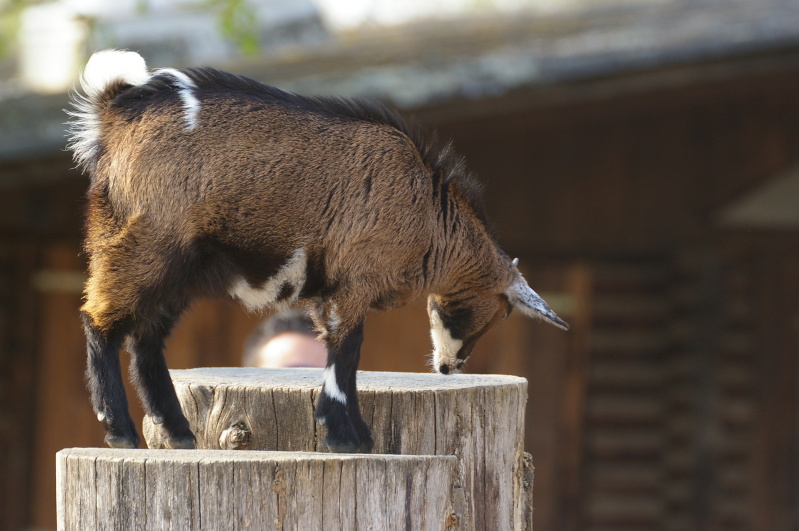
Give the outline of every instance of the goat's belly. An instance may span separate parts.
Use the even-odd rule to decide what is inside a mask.
[[[285,264],[280,268],[276,274],[261,284],[255,286],[251,285],[242,277],[235,279],[229,290],[229,294],[240,301],[250,311],[260,310],[267,307],[288,306],[296,301],[306,281],[307,261],[307,256],[304,248],[298,248]]]

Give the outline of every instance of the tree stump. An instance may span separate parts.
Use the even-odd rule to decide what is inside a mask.
[[[371,427],[375,441],[374,453],[456,457],[454,510],[459,529],[530,529],[532,525],[532,464],[523,450],[524,418],[528,384],[524,378],[496,375],[451,375],[404,373],[358,372],[358,394],[364,419]],[[322,369],[203,368],[170,371],[178,396],[201,449],[235,449],[324,452],[325,428],[315,422],[313,415],[316,398],[321,388]],[[162,448],[159,427],[145,418],[144,435],[149,448]]]
[[[79,448],[61,450],[57,455],[58,511],[58,530],[81,531],[98,529],[144,531],[167,529],[191,530],[262,529],[307,530],[363,529],[386,530],[414,529],[447,530],[458,524],[452,517],[451,499],[458,460],[451,456],[341,455],[287,452],[237,452],[198,450],[135,450]]]

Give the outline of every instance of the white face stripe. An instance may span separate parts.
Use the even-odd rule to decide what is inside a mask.
[[[444,325],[443,321],[437,311],[433,310],[430,315],[431,329],[431,336],[434,347],[433,357],[434,369],[437,370],[442,364],[448,366],[454,372],[456,369],[458,360],[457,355],[463,345],[463,340],[457,340],[452,337],[450,332]]]
[[[231,296],[240,300],[249,311],[255,311],[268,306],[275,306],[278,296],[283,285],[287,283],[293,287],[293,295],[287,299],[281,301],[276,305],[288,307],[296,301],[306,280],[307,256],[304,248],[299,248],[274,276],[267,280],[262,287],[252,287],[242,278],[238,279],[228,291]]]
[[[335,364],[332,364],[324,369],[324,381],[323,385],[325,393],[331,398],[339,402],[344,405],[347,403],[346,396],[338,386],[335,374]]]
[[[200,103],[192,91],[197,87],[192,80],[183,72],[179,70],[171,68],[164,68],[155,71],[153,75],[158,75],[165,74],[174,77],[177,81],[178,87],[177,92],[183,103],[184,115],[187,130],[192,130],[196,128],[198,124],[198,116],[200,109]]]

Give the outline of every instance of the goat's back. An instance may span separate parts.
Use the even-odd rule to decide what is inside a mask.
[[[432,178],[417,147],[388,110],[353,101],[303,98],[245,79],[206,69],[156,74],[146,84],[126,87],[98,110],[100,151],[91,169],[94,193],[103,197],[92,208],[109,210],[101,219],[132,219],[155,234],[150,240],[183,247],[202,242],[258,256],[267,253],[275,259],[274,267],[298,249],[305,248],[311,257],[325,262],[319,266],[333,278],[376,270],[389,277],[406,277],[430,248],[435,218]]]

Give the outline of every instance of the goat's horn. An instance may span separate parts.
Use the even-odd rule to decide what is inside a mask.
[[[518,274],[505,293],[513,307],[518,309],[524,314],[530,317],[538,318],[550,323],[564,330],[568,330],[569,325],[557,316],[548,305],[526,282],[522,276]]]

